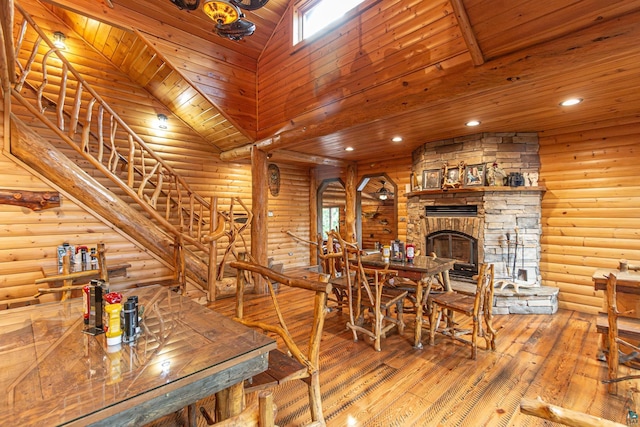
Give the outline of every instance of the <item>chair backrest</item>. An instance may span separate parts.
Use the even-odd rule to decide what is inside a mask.
[[[318,256],[321,261],[321,265],[323,273],[329,275],[330,279],[340,276],[343,272],[344,268],[343,261],[343,254],[341,250],[341,246],[338,239],[340,234],[332,230],[326,234],[328,234],[326,244],[321,234],[318,234],[317,240],[318,244],[317,246]]]
[[[327,306],[328,295],[332,288],[327,276],[322,277],[322,281],[317,281],[291,277],[276,272],[266,267],[255,263],[242,261],[233,261],[230,265],[238,270],[236,294],[236,315],[235,320],[247,326],[257,328],[279,335],[293,357],[302,365],[306,366],[310,397],[310,408],[312,420],[324,422],[321,400],[319,372],[319,362],[320,344],[326,315],[328,311]],[[306,349],[298,345],[294,340],[287,326],[284,314],[280,308],[274,286],[275,282],[289,287],[303,289],[314,293],[313,315],[311,329]],[[257,321],[247,319],[244,315],[244,290],[247,279],[247,271],[261,276],[266,280],[277,319],[277,323],[270,323],[264,319]]]
[[[389,269],[389,263],[387,263],[383,269],[375,269],[364,267],[362,263],[362,252],[356,243],[346,242],[337,232],[332,235],[339,243],[343,257],[343,273],[347,278],[350,287],[353,286],[359,290],[363,290],[372,305],[376,300],[375,294],[380,292],[379,286],[388,279],[389,276],[397,276],[397,271]],[[376,289],[372,289],[370,282],[374,283]]]
[[[486,315],[491,315],[492,311],[494,291],[494,264],[481,264],[479,271],[473,313],[477,315],[482,312]]]

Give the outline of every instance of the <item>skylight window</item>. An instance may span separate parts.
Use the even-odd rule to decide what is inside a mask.
[[[310,0],[300,2],[295,6],[294,13],[294,44],[311,37],[334,22],[346,15],[350,11],[363,2],[365,0]]]

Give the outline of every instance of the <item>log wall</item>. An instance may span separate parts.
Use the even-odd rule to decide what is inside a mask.
[[[165,279],[172,276],[171,271],[148,253],[120,233],[115,225],[107,223],[93,214],[89,208],[71,200],[63,195],[62,207],[37,213],[22,208],[0,205],[0,300],[27,297],[35,294],[34,280],[54,273],[56,269],[56,247],[62,243],[94,245],[102,240],[107,246],[107,263],[128,263],[132,265],[125,277],[112,278],[116,288],[131,286],[138,283]],[[251,209],[251,172],[248,164],[224,163],[217,158],[216,150],[191,129],[177,120],[171,120],[166,131],[157,130],[152,125],[158,111],[165,110],[162,105],[128,77],[107,61],[90,46],[85,44],[65,53],[89,83],[157,153],[182,175],[193,189],[206,198],[213,196],[219,197],[219,210],[228,210],[231,197],[239,196],[247,206]],[[296,244],[282,232],[290,227],[309,235],[309,177],[307,168],[279,165],[281,170],[281,191],[279,197],[270,197],[269,210],[273,212],[273,217],[269,217],[269,256],[289,267],[308,264],[308,252],[299,251]],[[52,190],[51,186],[22,165],[14,162],[7,151],[0,159],[0,181],[5,188],[39,191]],[[25,109],[13,101],[12,110],[16,116],[71,157],[73,153],[65,146],[42,124],[32,118]],[[48,33],[60,29],[61,23],[44,8],[33,2],[29,2],[29,10],[38,24]],[[59,78],[51,77],[47,90],[54,93],[58,90]],[[227,246],[226,238],[221,238],[218,247],[219,260]],[[245,239],[250,248],[250,235],[246,232]],[[89,174],[96,175],[95,171],[86,169]],[[73,91],[67,98],[73,99]]]
[[[640,122],[637,117],[602,123],[591,123],[578,127],[542,132],[540,138],[541,182],[547,189],[542,201],[542,244],[541,269],[543,284],[560,287],[559,307],[595,313],[602,307],[602,294],[593,290],[592,275],[596,269],[617,268],[619,260],[623,258],[638,263],[640,259],[640,185],[637,178],[640,161]]]
[[[357,184],[359,184],[365,176],[379,175],[386,174],[396,184],[397,188],[396,196],[398,213],[397,214],[398,221],[397,238],[406,242],[407,224],[407,206],[406,187],[410,181],[412,159],[409,152],[407,157],[378,162],[363,162],[357,165]],[[361,218],[366,231],[370,234],[374,234],[373,238],[363,239],[363,246],[372,248],[375,241],[380,241],[387,244],[385,236],[386,234],[381,228],[376,225],[375,229],[370,229],[371,221],[363,217]],[[345,183],[346,177],[346,168],[319,168],[317,172],[317,185],[320,186],[323,180],[334,178],[341,178]],[[367,207],[363,206],[363,210],[367,211],[371,210],[371,206]]]

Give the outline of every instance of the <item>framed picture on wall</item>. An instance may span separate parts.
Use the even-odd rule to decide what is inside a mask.
[[[422,183],[423,181],[422,190],[436,189],[440,189],[442,184],[442,173],[441,169],[432,169],[428,170],[423,170],[423,178]]]
[[[485,182],[485,164],[476,164],[472,165],[465,165],[464,177],[463,182],[465,187],[483,186]]]

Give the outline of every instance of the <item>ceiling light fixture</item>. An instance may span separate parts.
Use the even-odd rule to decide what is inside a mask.
[[[218,25],[228,25],[238,20],[242,14],[237,6],[229,2],[222,0],[206,0],[202,6],[204,13]]]
[[[581,98],[570,98],[560,103],[561,106],[571,106],[576,105],[582,102],[584,100]]]
[[[393,197],[394,196],[393,192],[385,188],[386,181],[382,180],[380,180],[382,186],[376,193],[377,198],[382,201],[388,200],[388,199]]]
[[[481,124],[481,122],[477,120],[472,120],[465,123],[466,126],[471,127],[477,126]]]
[[[265,5],[268,0],[205,0],[202,5],[203,12],[212,19],[216,24],[215,32],[220,36],[226,38],[236,41],[241,40],[245,37],[251,35],[255,32],[256,28],[255,24],[247,20],[243,19],[245,16],[240,9],[249,10],[255,10]]]
[[[157,118],[158,122],[157,123],[157,127],[164,130],[168,128],[167,122],[168,120],[167,116],[163,114],[157,114]]]
[[[396,136],[391,139],[393,143],[394,142],[402,142],[403,140],[404,139],[400,136]]]
[[[62,50],[66,49],[66,38],[65,34],[59,31],[57,31],[53,33],[53,43],[55,47]]]
[[[345,151],[350,151],[348,152],[353,151],[354,151],[354,148],[350,146],[349,146],[345,148]]]

